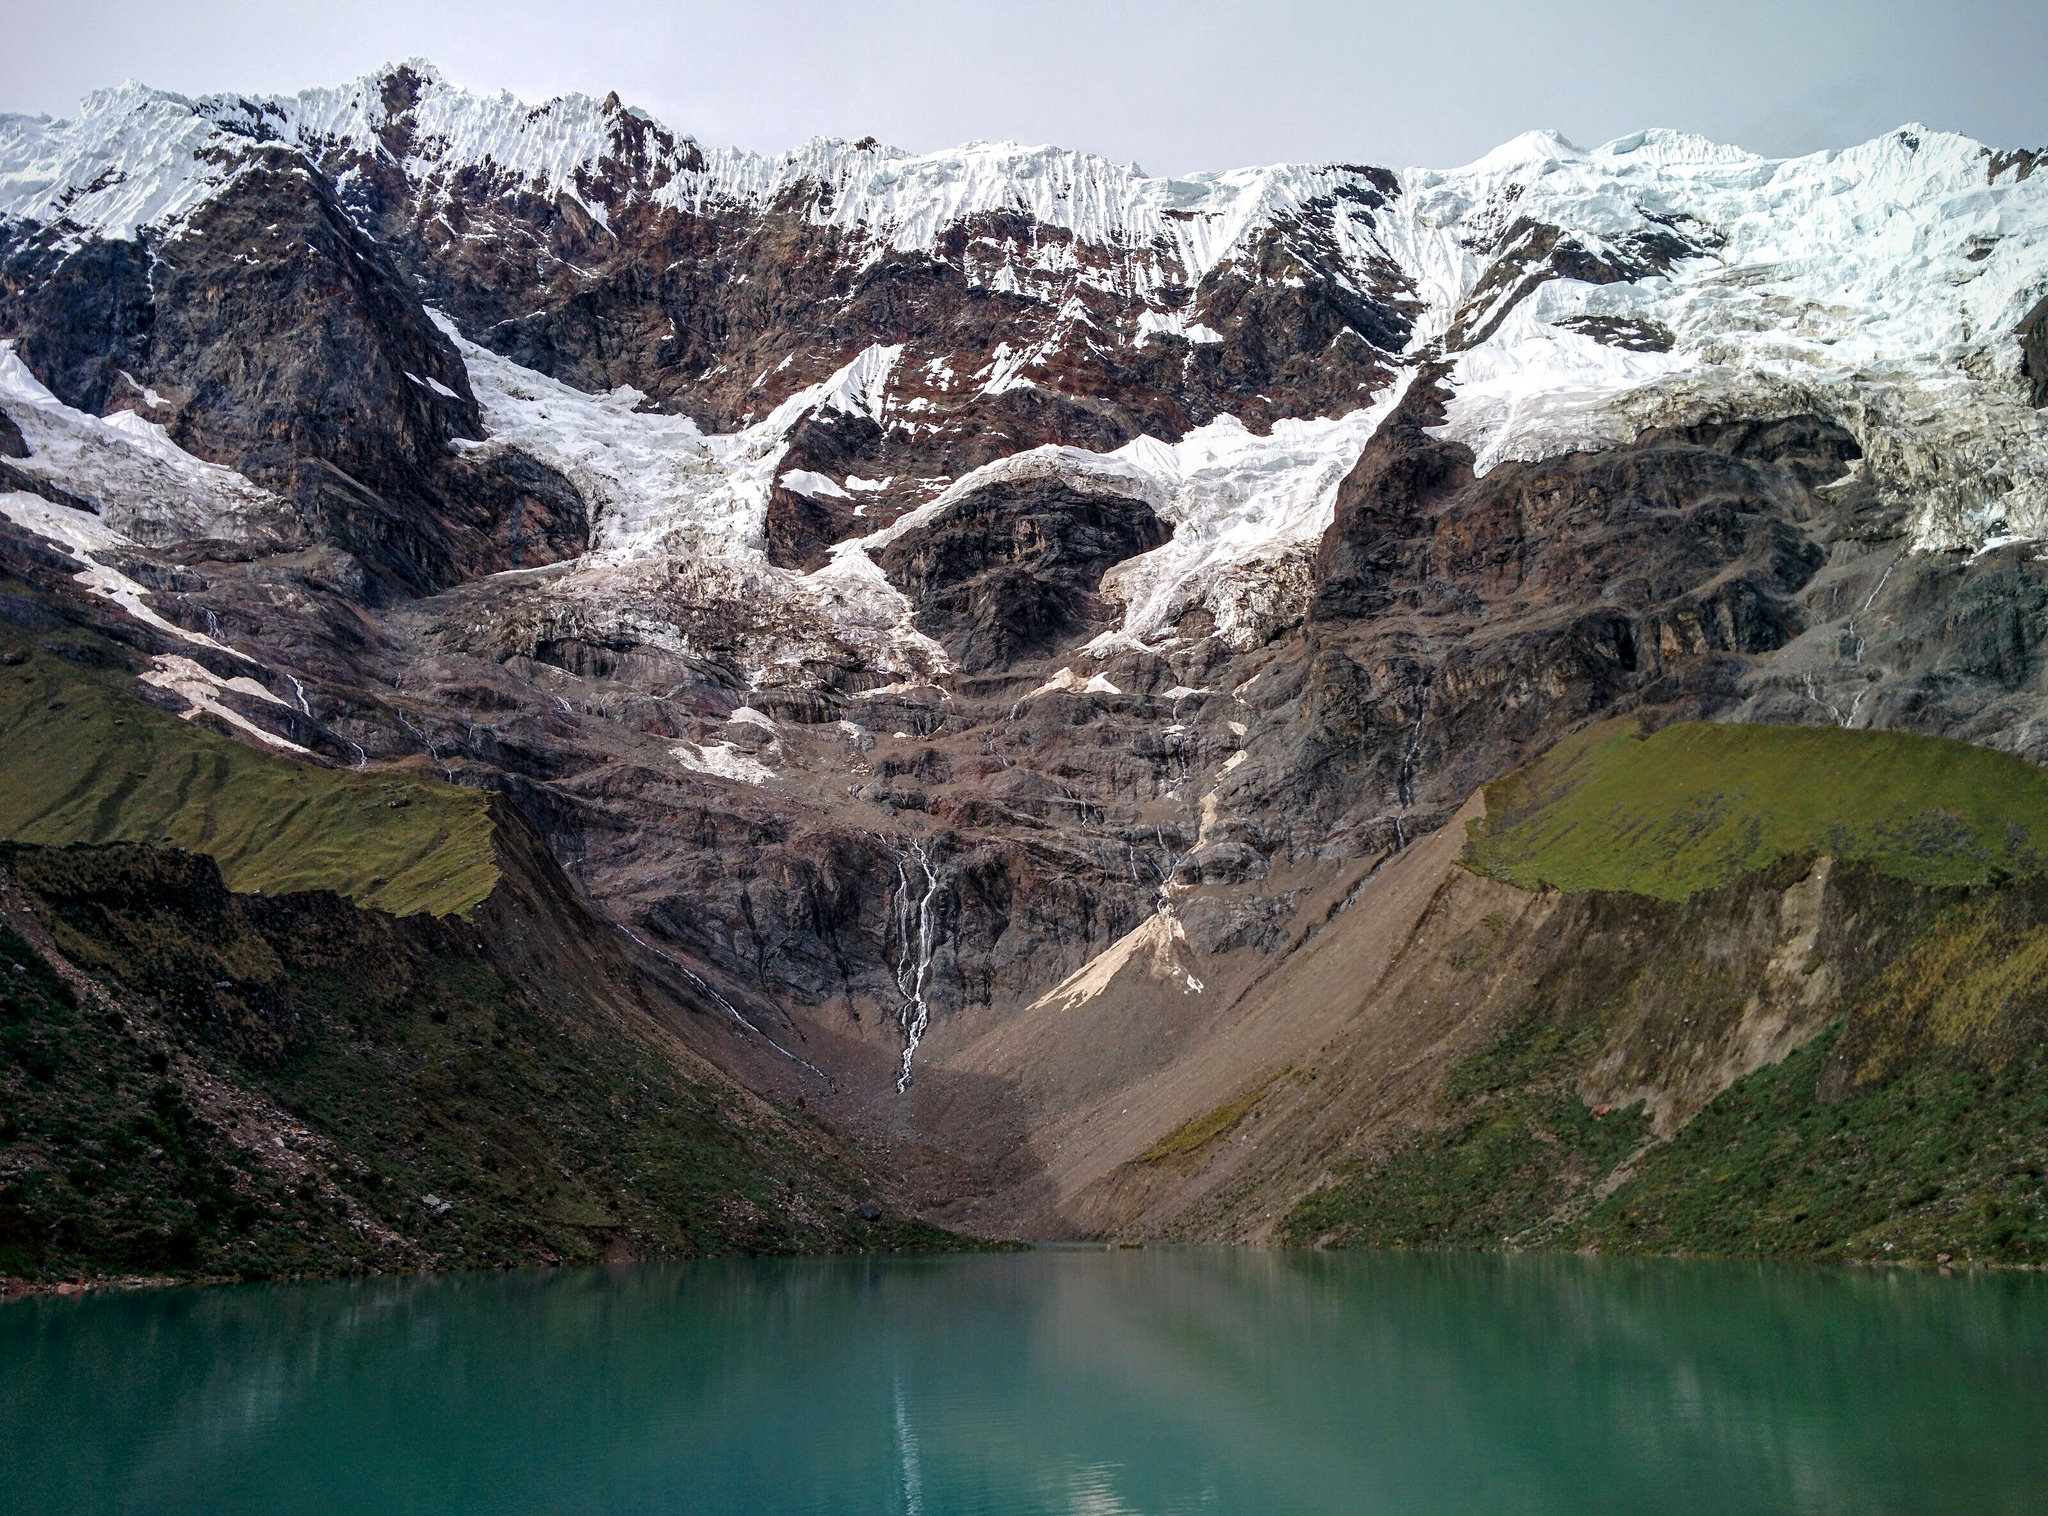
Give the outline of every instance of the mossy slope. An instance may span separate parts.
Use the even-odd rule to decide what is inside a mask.
[[[1600,1048],[1599,1036],[1552,1038],[1553,1023],[1529,1020],[1513,1027],[1491,1048],[1457,1065],[1447,1081],[1445,1119],[1387,1156],[1309,1195],[1289,1216],[1282,1236],[1296,1244],[1444,1249],[1525,1249],[1893,1261],[2048,1262],[2048,1055],[2036,1048],[1993,1067],[1968,1059],[1931,1059],[1877,1083],[1843,1086],[1829,1074],[1843,1050],[1845,1028],[1837,1024],[1786,1058],[1735,1083],[1667,1142],[1651,1141],[1641,1106],[1610,1110],[1586,1104],[1577,1085]],[[1488,1079],[1534,1043],[1545,1056],[1496,1086]]]
[[[1529,888],[1622,890],[1675,901],[1791,855],[1830,856],[1933,886],[2037,874],[2048,868],[2048,773],[2012,756],[1944,739],[1902,733],[1684,722],[1647,734],[1632,722],[1610,722],[1576,735],[1487,790],[1487,817],[1472,827],[1467,862],[1481,871]]]
[[[391,914],[460,914],[485,898],[499,879],[485,794],[407,777],[341,772],[258,751],[138,699],[132,673],[60,657],[23,637],[0,637],[0,647],[25,655],[25,663],[0,668],[0,839],[55,846],[73,843],[165,843],[214,858],[232,890],[276,894],[323,889]]]
[[[364,912],[328,894],[262,898],[229,894],[206,858],[123,845],[108,848],[10,849],[0,860],[0,884],[99,987],[76,993],[24,937],[0,920],[0,1273],[49,1278],[131,1272],[247,1277],[728,1253],[960,1247],[966,1241],[904,1217],[860,1218],[870,1181],[819,1126],[746,1095],[686,1052],[604,983],[520,983],[494,959],[485,941],[505,926]]]

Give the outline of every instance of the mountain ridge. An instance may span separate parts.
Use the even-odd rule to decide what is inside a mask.
[[[291,759],[494,791],[544,845],[592,911],[674,977],[694,1039],[737,1085],[810,1111],[878,1154],[929,1218],[989,1230],[1122,1225],[1118,1185],[1157,1190],[1159,1163],[1058,1193],[1071,1100],[1199,1063],[1206,1106],[1151,1100],[1115,1140],[1178,1171],[1237,1111],[1235,1006],[1402,866],[1483,788],[1603,720],[1820,725],[1963,738],[2038,764],[2048,756],[2048,431],[2035,372],[2048,270],[2048,183],[2028,156],[1908,128],[1841,152],[1773,162],[1660,131],[1585,150],[1533,133],[1460,170],[1266,169],[1173,180],[1009,146],[912,159],[853,144],[751,164],[714,195],[725,160],[608,99],[528,107],[401,66],[291,100],[107,94],[93,123],[0,121],[1,615],[48,641],[59,604],[135,651],[134,675],[180,716]],[[1323,1089],[1338,1114],[1385,1071],[1341,1059],[1264,1083],[1259,1110]],[[1089,1040],[1023,1068],[1005,1060],[1002,1029],[1089,1024]],[[1344,1019],[1342,976],[1322,975],[1309,1016]]]

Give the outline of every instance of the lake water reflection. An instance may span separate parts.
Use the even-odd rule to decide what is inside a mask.
[[[367,1512],[1157,1513],[2028,1512],[2048,1511],[2048,1280],[1673,1262],[1202,1250],[1047,1251],[980,1257],[730,1261],[533,1273],[154,1292],[0,1307],[0,1508],[41,1512]]]

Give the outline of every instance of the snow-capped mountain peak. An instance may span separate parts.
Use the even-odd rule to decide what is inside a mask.
[[[1962,136],[1910,125],[1849,148],[1778,161],[1668,128],[1643,130],[1591,148],[1539,129],[1454,170],[1282,164],[1164,178],[1060,146],[978,141],[930,153],[822,137],[780,155],[706,148],[617,99],[567,94],[539,104],[464,89],[416,58],[297,95],[184,97],[132,83],[88,96],[73,118],[0,117],[0,228],[59,250],[96,238],[170,240],[263,154],[298,153],[366,228],[399,211],[443,247],[525,237],[523,205],[615,238],[628,219],[739,236],[765,216],[808,229],[833,277],[802,295],[806,323],[880,266],[907,257],[952,268],[967,287],[1016,301],[1017,330],[909,343],[884,327],[809,346],[769,314],[758,351],[693,350],[679,321],[704,285],[663,298],[654,363],[674,388],[725,386],[716,432],[783,439],[808,418],[837,415],[901,438],[942,429],[938,416],[965,398],[1066,393],[1074,361],[1180,365],[1142,385],[1213,382],[1182,414],[1145,423],[1162,447],[1238,419],[1343,422],[1333,456],[1347,467],[1400,378],[1425,359],[1450,363],[1446,434],[1473,447],[1481,474],[1503,461],[1621,445],[1647,426],[1759,403],[1824,411],[1853,429],[1881,493],[1914,501],[1923,545],[1972,546],[1998,531],[2048,532],[2048,445],[2022,391],[2020,328],[2048,291],[2048,180]],[[1327,515],[1329,460],[1318,447],[1300,485],[1316,508],[1229,515],[1233,543],[1270,518],[1274,553],[1298,554]],[[1263,320],[1318,333],[1288,374],[1232,366]],[[761,542],[769,476],[720,494],[718,541]],[[536,300],[596,277],[569,252],[545,251]],[[466,325],[472,352],[521,353],[517,312],[497,311],[498,338]],[[791,463],[815,502],[853,496],[808,457]],[[951,471],[895,490],[898,511],[927,503],[953,484]],[[1288,315],[1253,318],[1239,304],[1250,288]],[[1339,384],[1321,378],[1338,351],[1354,365]],[[1313,291],[1313,317],[1287,306],[1296,290]],[[670,521],[660,541],[701,537]],[[1274,399],[1284,379],[1308,396]]]

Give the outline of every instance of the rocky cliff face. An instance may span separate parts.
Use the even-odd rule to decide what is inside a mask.
[[[193,456],[229,467],[287,499],[312,529],[368,566],[379,598],[436,588],[497,570],[557,561],[587,546],[588,521],[581,497],[542,463],[481,448],[465,457],[459,442],[483,443],[483,429],[462,362],[382,248],[353,223],[328,181],[283,147],[253,144],[242,154],[234,179],[168,236],[69,249],[46,229],[16,224],[0,250],[0,301],[21,358],[67,406],[90,413],[132,414]]]
[[[97,595],[143,623],[152,651],[215,670],[205,699],[326,762],[403,768],[503,793],[594,904],[698,980],[749,1036],[720,1053],[743,1078],[888,1142],[934,1206],[1034,1184],[1010,1079],[955,1054],[1146,926],[1161,964],[1185,941],[1255,974],[1348,891],[1443,824],[1468,795],[1590,719],[1618,713],[1900,727],[2041,755],[2048,447],[2039,380],[2048,190],[2031,161],[1911,128],[1843,152],[1779,163],[1668,133],[1583,150],[1538,133],[1454,172],[1304,165],[1163,180],[1077,153],[997,144],[915,157],[872,143],[818,142],[774,159],[706,149],[616,100],[477,97],[412,63],[299,97],[180,99],[133,87],[93,97],[73,121],[0,118],[0,407],[11,564],[42,592]],[[1197,1036],[1164,1010],[1136,1039]]]

